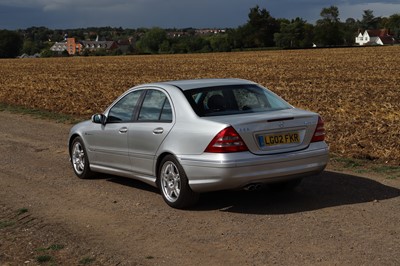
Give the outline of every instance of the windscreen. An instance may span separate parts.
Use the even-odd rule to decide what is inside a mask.
[[[188,90],[184,92],[193,109],[197,114],[199,116],[210,116],[229,115],[245,113],[260,112],[265,112],[292,108],[289,104],[279,97],[265,88],[253,84],[247,85],[236,85],[211,87]]]

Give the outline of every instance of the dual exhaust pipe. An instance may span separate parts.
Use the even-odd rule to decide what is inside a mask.
[[[250,184],[246,185],[243,189],[247,191],[253,191],[260,190],[262,187],[261,183],[256,183],[254,184]]]

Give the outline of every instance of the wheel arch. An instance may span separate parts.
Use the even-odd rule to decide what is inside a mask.
[[[71,152],[72,144],[75,138],[76,140],[76,137],[80,137],[82,139],[80,135],[76,133],[74,133],[74,134],[70,136],[68,143],[68,148],[69,154],[71,157]]]
[[[164,152],[158,157],[157,162],[157,179],[156,183],[165,202],[170,206],[174,208],[183,209],[191,206],[195,204],[199,199],[199,194],[192,191],[189,185],[187,176],[179,160],[175,154],[168,152]],[[158,174],[162,171],[162,175]],[[163,167],[167,164],[166,168]]]
[[[162,160],[166,157],[166,156],[171,155],[175,157],[176,157],[173,153],[169,152],[164,152],[160,154],[157,159],[155,167],[155,173],[156,181],[159,177],[159,173],[161,165]]]

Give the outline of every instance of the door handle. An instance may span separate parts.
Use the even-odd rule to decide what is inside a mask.
[[[119,133],[123,134],[128,132],[128,128],[126,127],[121,128],[119,129]]]
[[[162,129],[164,128],[158,127],[160,128],[155,128],[153,131],[154,134],[162,134],[164,130]]]

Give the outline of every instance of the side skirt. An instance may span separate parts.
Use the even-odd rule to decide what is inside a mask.
[[[118,176],[126,177],[141,181],[154,187],[157,187],[156,182],[156,177],[147,175],[145,175],[124,170],[116,169],[98,165],[91,164],[90,167],[91,171],[107,174]]]

